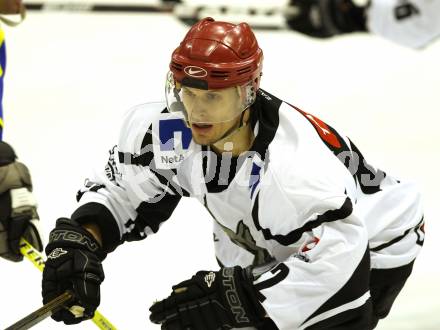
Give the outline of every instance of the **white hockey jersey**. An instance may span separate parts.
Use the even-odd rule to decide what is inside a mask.
[[[403,45],[415,48],[423,47],[436,38],[440,37],[440,1],[436,0],[372,0],[367,11],[367,24],[370,31]]]
[[[109,162],[102,174],[88,180],[78,196],[81,204],[71,217],[79,222],[94,221],[100,226],[106,251],[111,251],[125,241],[142,239],[158,231],[161,223],[168,219],[182,196],[197,198],[213,217],[216,256],[220,264],[226,266],[260,265],[275,259],[278,265],[258,278],[254,283],[260,294],[262,304],[279,329],[326,329],[332,324],[339,329],[366,329],[366,320],[371,309],[369,286],[370,268],[390,269],[410,264],[416,257],[423,242],[423,220],[419,194],[413,184],[399,181],[367,164],[354,144],[318,118],[284,102],[261,89],[251,110],[252,124],[256,137],[251,150],[236,158],[226,154],[219,156],[207,147],[195,144],[190,131],[182,119],[168,113],[163,103],[146,104],[134,108],[126,116],[117,145],[111,150]]]

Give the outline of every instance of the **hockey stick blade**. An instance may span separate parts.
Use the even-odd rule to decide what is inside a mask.
[[[43,320],[59,310],[67,303],[73,298],[73,294],[69,291],[67,291],[60,295],[49,302],[43,306],[4,330],[25,330],[30,328]]]
[[[20,243],[20,251],[23,255],[25,257],[35,265],[41,271],[43,271],[45,263],[44,256],[37,250],[27,241],[23,238],[21,238]],[[94,316],[92,320],[99,329],[104,330],[117,330],[117,328],[105,317],[96,309]]]

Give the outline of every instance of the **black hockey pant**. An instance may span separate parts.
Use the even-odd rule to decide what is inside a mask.
[[[372,269],[370,275],[370,290],[372,307],[371,324],[368,330],[376,327],[380,319],[384,318],[388,315],[395,300],[402,289],[407,279],[411,273],[414,261],[407,265],[390,269]],[[278,329],[271,319],[267,319],[264,325],[258,330],[278,330]],[[341,329],[353,330],[350,325],[342,326],[336,328]],[[325,327],[322,329],[336,329],[333,327]]]
[[[372,329],[375,328],[379,320],[386,317],[389,313],[396,298],[402,289],[407,279],[411,273],[414,261],[407,265],[396,268],[388,269],[372,269],[370,276],[370,292],[373,306]]]

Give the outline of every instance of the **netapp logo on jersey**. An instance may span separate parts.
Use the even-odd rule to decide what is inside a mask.
[[[180,162],[185,159],[184,158],[184,157],[181,153],[180,155],[168,156],[161,156],[161,162],[167,164],[179,163]]]
[[[184,72],[189,76],[197,78],[202,78],[207,76],[208,74],[206,70],[200,67],[194,66],[187,66],[186,68],[185,66]]]

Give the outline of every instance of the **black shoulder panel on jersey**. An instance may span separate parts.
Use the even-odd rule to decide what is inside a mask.
[[[353,211],[353,206],[351,200],[347,197],[340,209],[329,210],[322,214],[317,216],[317,218],[306,223],[301,227],[294,230],[285,235],[278,234],[274,235],[271,233],[270,229],[266,228],[262,228],[259,222],[259,193],[256,197],[252,211],[252,215],[255,226],[258,230],[262,231],[263,235],[266,240],[272,239],[276,241],[280,244],[286,246],[292,245],[300,239],[304,233],[309,231],[327,222],[331,222],[344,219],[348,217]]]
[[[318,118],[310,114],[291,104],[287,103],[293,108],[305,117],[315,129],[319,136],[323,142],[328,148],[344,165],[351,173],[356,182],[356,175],[351,170],[350,163],[352,159],[352,151],[338,132],[329,125]]]
[[[257,135],[251,148],[251,151],[257,152],[262,160],[265,160],[268,146],[273,140],[279,125],[279,109],[282,103],[282,101],[276,97],[260,88],[258,91],[256,100],[252,107],[251,124],[253,128],[258,121],[259,126],[259,130]]]
[[[353,154],[357,156],[358,162],[358,167],[355,173],[356,178],[359,185],[361,189],[364,194],[373,194],[381,191],[380,186],[381,183],[386,176],[386,173],[377,168],[377,170],[372,166],[368,164],[363,156],[359,150],[354,143],[350,140],[351,149]]]
[[[344,286],[331,297],[303,322],[305,323],[315,317],[336,308],[354,301],[364,295],[369,291],[370,261],[370,255],[367,247],[366,250],[360,262],[349,279]],[[368,329],[368,326],[371,320],[371,303],[368,299],[362,306],[370,305],[369,309],[361,308],[355,312],[350,308],[351,313],[339,314],[314,324],[306,329]],[[366,314],[367,310],[370,313]]]
[[[318,118],[288,103],[287,103],[305,117],[315,129],[323,142],[344,165],[350,172],[364,194],[373,194],[381,190],[380,188],[380,184],[386,176],[385,172],[376,169],[367,163],[365,159],[357,147],[350,141],[350,147],[336,130],[329,125]]]
[[[347,145],[344,140],[335,129],[315,116],[302,110],[294,105],[287,103],[294,109],[304,116],[310,123],[315,129],[318,134],[325,145],[337,156],[342,152],[349,152],[351,151]],[[347,159],[344,164],[348,169],[348,164]]]
[[[101,233],[103,248],[106,253],[110,253],[121,243],[120,239],[119,230],[117,223],[111,212],[103,205],[95,202],[92,202],[81,205],[78,209],[76,209],[70,218],[74,220],[80,224],[91,223],[95,223],[99,228]]]

